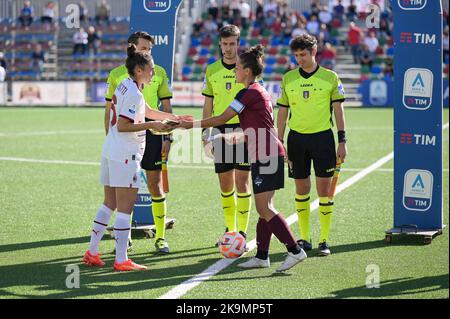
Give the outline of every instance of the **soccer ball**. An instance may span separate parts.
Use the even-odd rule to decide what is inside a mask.
[[[245,251],[246,241],[244,237],[240,233],[236,232],[226,232],[219,240],[219,249],[222,255],[226,258],[237,258],[241,256]]]

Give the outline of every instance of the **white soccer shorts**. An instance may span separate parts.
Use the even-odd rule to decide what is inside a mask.
[[[140,162],[137,160],[131,160],[131,159],[122,161],[110,160],[102,156],[101,162],[100,183],[103,185],[113,187],[140,188],[141,181],[140,174],[141,167],[140,166]]]

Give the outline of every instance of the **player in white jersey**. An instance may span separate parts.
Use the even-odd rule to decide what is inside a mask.
[[[104,203],[98,211],[94,221],[89,250],[85,254],[83,260],[85,264],[92,266],[105,266],[98,251],[99,243],[116,207],[118,212],[115,219],[114,228],[116,243],[114,269],[118,271],[146,270],[147,267],[139,265],[128,259],[127,252],[128,237],[130,232],[130,220],[139,187],[140,177],[140,163],[145,147],[145,130],[150,129],[163,132],[172,130],[173,126],[160,121],[165,120],[172,120],[174,124],[182,118],[172,114],[157,111],[147,107],[141,91],[145,84],[150,82],[154,72],[154,65],[152,57],[147,53],[136,52],[136,47],[132,45],[128,48],[128,56],[126,64],[130,78],[123,80],[117,88],[113,97],[112,112],[112,119],[109,125],[109,132],[105,141],[102,152],[100,182],[104,185],[105,195]],[[155,120],[145,123],[145,117]]]

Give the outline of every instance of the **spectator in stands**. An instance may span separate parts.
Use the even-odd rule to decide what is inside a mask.
[[[44,64],[46,59],[46,55],[44,51],[43,52],[42,47],[40,44],[36,44],[33,52],[31,56],[31,69],[39,74],[42,73]]]
[[[283,0],[278,7],[278,15],[280,16],[282,23],[286,23],[289,18],[290,11],[287,3],[286,0]]]
[[[354,22],[356,17],[357,17],[357,6],[355,5],[353,0],[350,0],[350,3],[348,7],[347,8],[347,19],[352,22]]]
[[[277,0],[268,0],[270,1],[266,3],[263,8],[264,14],[266,18],[269,16],[269,12],[272,12],[272,15],[275,16],[278,12],[278,3],[275,1]]]
[[[345,9],[343,5],[342,4],[342,0],[338,0],[338,2],[333,8],[333,13],[334,17],[338,19],[342,25],[343,22],[343,18],[345,13]]]
[[[290,20],[288,19],[284,24],[284,26],[282,30],[282,35],[284,39],[291,39],[292,37],[293,27]]]
[[[20,17],[19,15],[19,20],[21,23],[23,28],[24,28],[27,30],[32,23],[34,18],[33,15],[34,11],[30,1],[26,1],[24,2],[24,6],[21,10]]]
[[[326,42],[320,56],[321,60],[321,65],[326,68],[333,70],[335,66],[336,62],[336,49],[328,42]]]
[[[360,49],[361,42],[364,34],[360,28],[356,26],[354,22],[351,22],[349,27],[348,36],[348,44],[350,47],[353,58],[355,64],[359,63]]]
[[[311,10],[310,8],[311,17],[314,16],[315,16],[317,19],[320,11],[321,11],[321,7],[320,0],[313,0],[311,4]]]
[[[264,15],[263,0],[256,0],[255,17],[255,28],[261,28],[264,24]]]
[[[320,28],[318,36],[318,41],[323,41],[323,43],[330,42],[332,41],[331,35],[330,32],[329,32],[326,24],[322,23],[320,27]]]
[[[55,16],[56,14],[55,9],[56,5],[53,1],[49,1],[51,2],[48,2],[43,10],[43,13],[41,17],[41,21],[44,26],[44,27],[47,32],[50,31],[51,27],[54,22]]]
[[[110,22],[110,18],[111,8],[107,0],[101,0],[98,4],[96,8],[96,14],[95,18],[97,25],[101,24],[102,21],[105,21],[109,26]]]
[[[280,16],[277,16],[275,19],[274,23],[272,25],[271,29],[275,36],[280,36],[282,32],[283,28],[283,24]]]
[[[73,36],[73,40],[74,46],[73,55],[76,55],[80,50],[82,55],[85,55],[86,53],[88,41],[88,35],[84,28],[80,28]]]
[[[317,36],[319,32],[320,25],[315,15],[313,15],[312,17],[311,15],[311,20],[306,24],[306,28],[309,34],[314,35],[312,36]]]
[[[292,26],[296,26],[299,20],[297,14],[293,9],[290,13],[288,18],[291,23]]]
[[[244,0],[240,0],[240,8],[241,26],[245,29],[247,29],[249,27],[249,23],[251,16],[251,8],[249,4]]]
[[[217,4],[216,0],[210,0],[208,4],[208,15],[211,15],[216,22],[218,20],[219,12],[218,4]]]
[[[267,15],[265,17],[265,28],[270,29],[271,29],[275,22],[276,18],[275,12],[271,10],[270,9],[267,13]]]
[[[333,17],[331,12],[329,11],[327,6],[323,6],[320,11],[318,15],[318,20],[319,18],[320,23],[327,25],[327,26],[331,24]]]
[[[222,22],[224,25],[227,24],[231,24],[231,22],[230,7],[229,2],[226,0],[224,0],[222,4],[221,10],[221,14]]]
[[[217,32],[218,26],[216,22],[214,21],[212,16],[210,14],[205,22],[204,20],[203,28],[204,26],[205,35],[211,37],[209,38],[213,38]]]
[[[300,21],[298,21],[296,27],[293,29],[292,34],[292,38],[295,38],[304,34],[306,34],[309,32],[306,29],[305,25]]]
[[[196,21],[193,25],[193,33],[194,37],[199,37],[204,31],[204,23],[201,17],[198,17]],[[212,16],[211,13],[210,16]]]
[[[379,42],[377,37],[375,31],[369,31],[368,35],[364,40],[364,45],[365,43],[368,47],[370,51],[370,52],[375,53],[379,45]]]
[[[3,52],[0,52],[0,66],[4,68],[6,71],[7,69],[7,63]]]
[[[360,62],[361,66],[367,66],[370,68],[372,67],[374,59],[374,54],[370,51],[368,46],[365,44],[363,44],[361,48],[361,51],[359,57]]]
[[[88,28],[88,38],[87,36],[88,44],[88,50],[89,54],[92,54],[91,50],[92,52],[93,50],[93,54],[96,55],[100,46],[100,36],[96,31],[93,25]]]
[[[89,20],[88,13],[88,8],[84,0],[82,0],[78,3],[79,11],[79,19],[81,23],[84,23],[88,21]]]
[[[233,24],[236,24],[237,21],[240,25],[240,1],[238,0],[232,0],[231,5],[230,3],[230,8],[232,15]]]

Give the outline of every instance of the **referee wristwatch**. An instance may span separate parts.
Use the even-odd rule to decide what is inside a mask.
[[[345,131],[343,130],[337,132],[338,134],[338,142],[339,144],[344,143],[346,143],[347,142],[346,135]]]

